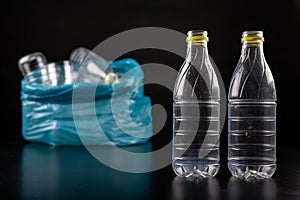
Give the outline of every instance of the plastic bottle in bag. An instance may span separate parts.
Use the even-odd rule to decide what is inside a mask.
[[[229,132],[228,139],[228,166],[231,173],[235,176],[241,178],[268,178],[272,176],[276,169],[276,91],[273,77],[264,55],[263,48],[263,42],[264,40],[262,31],[244,31],[242,37],[242,49],[240,59],[233,74],[229,91],[228,116],[229,121],[228,128]]]
[[[71,84],[75,81],[73,76],[74,72],[72,67],[69,61],[67,60],[63,60],[65,61],[60,61],[52,62],[47,64],[42,67],[36,69],[31,73],[27,74],[24,78],[26,80],[27,84],[38,84],[48,86],[53,86]]]
[[[40,52],[35,52],[24,56],[19,59],[18,64],[19,68],[21,72],[24,77],[31,73],[38,68],[44,67],[47,63],[47,60],[44,54]]]
[[[172,166],[174,171],[178,176],[185,177],[212,177],[216,175],[219,169],[219,156],[220,114],[220,92],[218,80],[210,60],[207,47],[208,38],[206,31],[189,31],[187,39],[187,55],[185,61],[180,70],[175,85],[174,91],[173,116],[173,161]]]
[[[112,68],[106,60],[92,51],[88,49],[83,47],[79,47],[79,48],[74,49],[71,53],[69,58],[74,68],[77,73],[76,78],[78,82],[86,82],[103,84],[107,84],[118,83],[119,81],[117,74],[113,72]]]

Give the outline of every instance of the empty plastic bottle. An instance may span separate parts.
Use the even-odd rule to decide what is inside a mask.
[[[79,47],[79,48],[74,49],[71,53],[69,58],[74,68],[77,73],[76,77],[78,82],[86,82],[104,84],[110,84],[119,82],[118,75],[113,72],[112,68],[106,60],[92,51],[88,49],[83,47]]]
[[[54,86],[59,85],[61,85],[72,84],[74,80],[73,79],[73,73],[74,73],[70,63],[68,60],[64,60],[62,61],[55,62],[53,63],[49,63],[48,67],[47,67],[50,85]]]
[[[33,73],[32,73],[25,77],[27,82],[27,84],[41,84],[49,86],[55,86],[60,85],[71,84],[74,82],[73,73],[74,73],[69,61],[65,60],[64,61],[60,61],[49,63],[43,67],[38,69]]]
[[[55,86],[59,85],[72,84],[74,81],[73,75],[74,73],[69,61],[65,60],[64,61],[60,61],[49,63],[42,67],[37,69],[33,72],[27,75],[24,79],[26,79],[27,84],[40,84],[48,86]]]
[[[47,62],[46,58],[44,54],[40,52],[35,52],[30,54],[29,54],[20,58],[18,62],[18,65],[21,72],[24,77],[26,76],[35,70],[35,69],[40,68],[46,65],[47,63]]]
[[[263,50],[263,42],[264,40],[262,31],[245,31],[242,35],[242,49],[240,59],[233,74],[230,86],[229,93],[228,114],[229,122],[228,127],[229,131],[228,140],[228,166],[231,174],[239,178],[268,178],[272,176],[276,169],[276,91],[273,77],[265,58]]]
[[[187,178],[208,177],[212,177],[216,175],[219,169],[219,156],[220,114],[220,92],[218,80],[210,60],[207,47],[208,38],[206,31],[196,30],[188,31],[187,44],[187,53],[185,61],[180,70],[174,87],[173,120],[173,161],[172,166],[174,171],[178,176]]]

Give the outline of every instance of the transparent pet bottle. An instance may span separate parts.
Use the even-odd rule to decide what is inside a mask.
[[[79,48],[74,49],[71,53],[69,58],[72,64],[75,71],[77,71],[76,76],[77,83],[78,82],[86,82],[103,84],[107,84],[118,83],[119,81],[117,74],[113,72],[112,68],[106,60],[92,51],[88,49],[83,47],[79,47]]]
[[[65,60],[61,61],[53,62],[49,63],[43,67],[35,70],[34,73],[28,74],[25,78],[28,84],[40,84],[48,86],[53,86],[71,84],[73,83],[73,75],[74,73],[70,63],[68,60]]]
[[[245,31],[242,35],[242,49],[240,58],[232,77],[229,92],[228,115],[229,124],[228,125],[228,167],[232,175],[239,178],[271,178],[276,169],[276,93],[274,81],[272,74],[264,56],[263,45],[264,40],[262,31]]]
[[[18,60],[18,63],[19,69],[24,77],[31,73],[38,68],[45,67],[43,66],[47,65],[47,60],[44,54],[40,52],[35,52],[30,54],[29,54],[22,57]]]
[[[219,169],[219,157],[220,115],[220,92],[218,80],[209,57],[207,46],[208,39],[206,31],[196,30],[188,31],[187,44],[187,53],[185,61],[180,70],[174,87],[173,118],[173,158],[172,166],[175,173],[181,177],[191,178],[212,177],[216,175]]]

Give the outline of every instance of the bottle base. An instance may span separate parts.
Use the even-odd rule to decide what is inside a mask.
[[[232,175],[237,178],[244,179],[260,179],[271,178],[275,172],[276,168],[276,164],[262,165],[254,165],[238,164],[229,162],[228,165],[228,167]]]
[[[187,178],[193,178],[191,179],[198,178],[211,178],[215,176],[218,172],[220,166],[219,163],[213,164],[200,164],[202,165],[192,163],[188,163],[185,161],[174,161],[172,165],[174,171],[177,176]]]

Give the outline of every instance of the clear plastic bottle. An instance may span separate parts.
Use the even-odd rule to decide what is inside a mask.
[[[24,56],[19,59],[18,64],[19,68],[21,72],[24,77],[33,72],[35,69],[40,68],[46,65],[47,64],[47,60],[44,54],[40,52],[35,52]]]
[[[40,84],[48,86],[53,86],[71,84],[73,83],[73,70],[71,66],[69,61],[65,60],[61,61],[60,61],[49,63],[43,67],[36,70],[35,71],[34,73],[28,74],[25,78],[28,84]]]
[[[71,53],[69,58],[72,64],[75,71],[77,71],[77,76],[76,78],[78,82],[87,82],[103,84],[110,84],[119,82],[118,76],[113,72],[112,68],[106,60],[92,51],[88,49],[83,47],[79,47],[79,48],[74,49]]]
[[[228,116],[229,123],[228,126],[229,133],[228,138],[228,167],[233,176],[240,178],[268,178],[272,176],[276,169],[276,93],[274,81],[272,74],[264,56],[263,45],[264,40],[262,31],[245,31],[242,35],[242,49],[240,59],[233,74],[229,91]]]
[[[218,80],[213,67],[211,63],[207,48],[207,43],[208,39],[206,31],[196,30],[188,31],[187,44],[187,56],[180,70],[176,81],[174,90],[173,117],[173,161],[172,166],[175,173],[179,176],[189,178],[212,177],[216,175],[219,169],[219,151],[220,119],[220,92]]]

